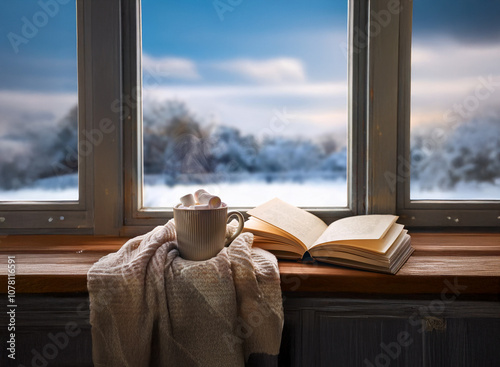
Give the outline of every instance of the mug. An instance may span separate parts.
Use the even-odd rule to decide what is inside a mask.
[[[236,211],[228,212],[228,207],[219,207],[221,208],[199,210],[187,209],[173,208],[177,237],[178,250],[182,258],[189,260],[206,260],[218,254],[223,247],[228,245],[242,232],[244,224],[244,217],[240,212]],[[239,224],[237,231],[229,238],[225,240],[226,231],[226,227],[229,220],[233,216],[237,217]]]

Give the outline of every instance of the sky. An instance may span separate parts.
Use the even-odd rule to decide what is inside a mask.
[[[37,1],[30,0],[20,2],[0,1],[0,138],[9,135],[22,133],[27,130],[54,128],[56,122],[70,110],[72,106],[76,105],[77,97],[76,28],[76,6],[73,2],[55,7],[48,8],[49,14],[41,8]],[[0,146],[0,154],[5,154]]]
[[[498,66],[500,58],[500,23],[497,18],[500,13],[500,2],[491,0],[474,1],[470,0],[453,1],[449,0],[432,1],[428,0],[414,0],[413,5],[412,81],[412,128],[419,129],[431,126],[448,127],[453,126],[458,122],[466,122],[482,115],[489,115],[497,111],[500,104],[500,88],[493,86],[500,83],[500,70]],[[479,88],[481,99],[474,96]],[[492,79],[493,83],[484,82]]]
[[[317,0],[254,0],[228,1],[174,0],[143,0],[143,53],[145,96],[145,109],[167,97],[182,100],[203,123],[213,122],[235,126],[247,133],[255,133],[269,127],[277,111],[286,111],[291,121],[280,134],[312,138],[325,133],[333,133],[345,142],[347,125],[347,62],[344,51],[347,34],[347,1]],[[27,129],[51,127],[76,103],[76,27],[75,4],[71,1],[67,4],[45,9],[35,0],[0,2],[0,137]],[[500,41],[499,2],[492,0],[475,1],[471,0],[414,0],[412,122],[414,126],[445,122],[443,113],[472,94],[481,82],[479,77],[499,79]],[[498,90],[491,97],[481,101],[481,106],[490,107],[498,104]]]
[[[184,101],[202,122],[236,126],[245,133],[252,134],[268,129],[277,111],[286,110],[290,118],[285,130],[279,130],[281,135],[314,138],[323,133],[334,133],[344,145],[346,140],[347,116],[347,62],[341,45],[345,44],[347,35],[347,2],[324,0],[300,1],[243,1],[233,6],[226,2],[196,1],[151,1],[143,1],[142,23],[143,45],[145,110],[150,107],[149,101],[176,99]]]

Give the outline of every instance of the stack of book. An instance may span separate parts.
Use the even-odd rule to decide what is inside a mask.
[[[254,233],[254,245],[270,251],[281,259],[304,259],[309,257],[319,261],[349,267],[385,273],[396,274],[410,256],[414,250],[411,246],[411,239],[403,225],[396,223],[398,217],[393,215],[362,215],[349,217],[337,220],[328,226],[319,218],[308,212],[276,198],[249,211],[250,219],[246,221],[244,231]]]

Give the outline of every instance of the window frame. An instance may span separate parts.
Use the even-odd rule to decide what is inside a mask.
[[[0,226],[0,234],[63,234],[136,235],[163,224],[172,217],[172,212],[161,209],[145,210],[139,207],[139,184],[142,180],[142,132],[139,125],[142,114],[140,101],[142,84],[140,69],[140,0],[85,1],[77,0],[79,139],[84,139],[83,131],[99,128],[99,122],[104,118],[111,119],[114,128],[111,134],[104,134],[103,141],[94,147],[92,154],[79,157],[79,179],[80,201],[74,202],[0,203],[0,216],[7,219]],[[373,15],[387,9],[394,0],[349,0],[349,67],[348,82],[351,87],[348,98],[349,140],[352,146],[348,154],[349,201],[347,208],[307,208],[328,223],[342,217],[360,214],[396,214],[400,216],[399,222],[413,228],[432,227],[482,227],[495,230],[500,226],[500,203],[496,201],[445,201],[409,202],[409,171],[399,162],[409,158],[412,7],[412,0],[401,0],[402,10],[393,15],[390,22],[378,30],[375,26],[379,19]],[[395,184],[387,180],[387,173],[397,178]],[[49,216],[56,219],[64,215],[65,221],[48,221]],[[355,45],[363,45],[357,52],[353,51]],[[366,31],[367,37],[354,30]]]
[[[305,208],[328,223],[343,217],[364,213],[365,209],[364,184],[365,170],[364,164],[366,131],[365,107],[366,103],[366,76],[367,48],[363,48],[357,53],[348,52],[348,83],[353,86],[349,88],[348,103],[348,119],[349,123],[348,132],[349,149],[348,156],[348,203],[346,208]],[[127,123],[124,130],[124,189],[126,194],[124,198],[124,226],[121,233],[128,234],[133,234],[149,228],[153,225],[161,225],[174,216],[172,209],[162,208],[143,208],[141,190],[143,180],[142,155],[142,108],[141,103],[133,103],[123,107],[128,112],[124,119]],[[141,101],[142,81],[140,58],[142,52],[141,41],[141,15],[140,0],[124,0],[123,23],[124,42],[123,75],[125,100]],[[349,1],[348,12],[348,45],[355,43],[354,37],[360,37],[354,34],[353,30],[361,27],[366,21],[368,8],[366,1]],[[244,214],[250,208],[244,207],[235,207]]]
[[[92,155],[83,155],[78,152],[78,165],[79,199],[75,201],[22,201],[0,202],[0,217],[5,218],[0,224],[0,232],[5,234],[56,233],[70,233],[87,234],[92,232],[93,220],[93,205],[92,172],[93,168]],[[88,118],[91,112],[89,86],[91,85],[90,60],[91,48],[89,40],[90,36],[90,28],[86,26],[90,13],[90,3],[82,0],[76,0],[76,11],[77,25],[76,29],[77,45],[78,119],[78,142],[84,138],[83,132],[91,129]]]
[[[397,190],[397,213],[400,217],[400,222],[410,227],[500,227],[500,200],[410,200],[410,172],[411,166],[404,162],[410,162],[410,128],[411,106],[411,61],[413,0],[401,0],[403,6],[399,28],[399,40],[398,44],[399,56],[398,78],[399,82],[398,90],[398,139],[397,143],[398,149],[398,156],[397,169],[390,171],[395,173]]]

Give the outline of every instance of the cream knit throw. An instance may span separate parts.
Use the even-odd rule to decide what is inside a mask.
[[[243,366],[251,353],[277,355],[279,351],[283,321],[283,315],[279,273],[276,258],[271,254],[258,248],[252,248],[253,234],[243,233],[228,247],[210,260],[197,262],[185,260],[178,256],[175,239],[175,226],[172,219],[166,225],[157,227],[145,235],[129,240],[118,252],[107,255],[94,264],[88,274],[88,287],[90,298],[90,320],[92,327],[93,361],[96,367],[187,366]]]

